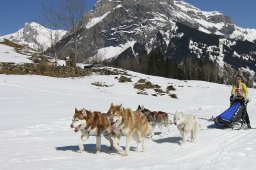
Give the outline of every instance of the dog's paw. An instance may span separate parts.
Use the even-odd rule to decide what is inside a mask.
[[[100,151],[95,151],[95,154],[100,154]]]
[[[138,149],[137,147],[135,151],[138,152],[144,152],[144,150],[142,148],[138,147]]]
[[[128,156],[128,153],[126,152],[121,153],[122,156]]]
[[[184,141],[180,144],[183,145],[184,145],[188,142],[186,141]]]
[[[83,150],[77,150],[77,153],[83,153],[85,151]]]
[[[192,143],[196,143],[196,139],[192,139],[191,141]]]
[[[135,152],[141,152],[141,149],[137,148],[136,150],[135,148]]]
[[[186,141],[180,141],[177,143],[181,146],[185,145],[186,143]]]
[[[118,153],[122,154],[124,151],[122,148],[123,147],[117,146],[113,147],[116,149]]]
[[[123,150],[117,150],[117,153],[122,155],[124,152]]]
[[[139,149],[139,150],[136,151],[138,152],[144,152],[144,150],[143,149]]]
[[[154,140],[155,138],[155,136],[153,135],[151,135],[147,137],[151,140]]]

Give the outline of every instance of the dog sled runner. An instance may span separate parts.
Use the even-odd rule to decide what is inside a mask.
[[[226,110],[214,119],[215,124],[219,127],[222,128],[231,128],[236,129],[242,127],[243,122],[244,123],[242,119],[243,113],[245,111],[246,111],[245,105],[241,102],[239,101],[235,101],[233,105]]]

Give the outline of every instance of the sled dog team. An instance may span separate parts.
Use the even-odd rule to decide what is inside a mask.
[[[96,153],[99,153],[101,149],[101,136],[103,135],[110,143],[110,149],[116,148],[117,152],[124,156],[128,155],[130,148],[130,144],[132,139],[136,141],[137,145],[137,152],[144,152],[144,140],[148,135],[151,139],[154,134],[154,129],[156,125],[158,126],[161,131],[161,136],[163,133],[163,127],[167,128],[170,133],[169,126],[172,122],[169,118],[168,114],[164,112],[158,111],[151,111],[139,105],[136,111],[126,108],[121,105],[115,105],[112,103],[107,113],[103,113],[96,111],[91,111],[84,109],[79,110],[75,109],[75,112],[73,116],[72,122],[70,126],[76,132],[80,131],[82,135],[78,142],[79,148],[79,152],[84,152],[84,143],[91,135],[96,136]],[[200,125],[198,119],[194,115],[186,114],[180,112],[176,112],[173,119],[173,123],[177,126],[182,138],[182,144],[186,143],[190,135],[192,143],[196,138]],[[122,136],[126,137],[126,142],[125,149],[119,146],[119,141]]]

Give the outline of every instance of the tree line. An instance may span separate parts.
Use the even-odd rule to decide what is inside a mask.
[[[241,74],[244,78],[245,82],[249,87],[253,87],[253,81],[256,77],[249,74],[240,69],[234,69],[231,65],[225,64],[221,69],[217,62],[213,61],[206,57],[198,58],[192,55],[185,56],[177,62],[176,58],[168,58],[163,54],[161,52],[151,51],[151,53],[141,55],[132,59],[131,58],[123,60],[118,61],[116,60],[111,66],[119,67],[124,69],[128,69],[150,75],[160,76],[170,78],[182,80],[199,80],[223,84],[234,84],[234,78],[237,74]]]
[[[217,63],[212,61],[207,60],[200,58],[199,59],[192,56],[188,56],[184,57],[182,61],[178,62],[174,59],[165,58],[163,54],[155,52],[151,52],[153,53],[149,54],[148,65],[147,70],[142,70],[147,74],[149,74],[158,76],[162,76],[170,78],[178,79],[183,80],[200,80],[204,81],[220,83],[224,83],[223,79],[219,76],[219,68]]]

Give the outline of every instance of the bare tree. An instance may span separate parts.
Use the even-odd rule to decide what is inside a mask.
[[[49,2],[51,1],[44,1],[44,3],[42,3],[42,12],[41,21],[45,23],[49,29],[48,32],[50,40],[52,52],[53,52],[53,56],[55,60],[55,65],[57,62],[56,45],[57,43],[60,39],[60,31],[57,30],[64,28],[61,19],[61,12],[57,11],[57,6],[52,3]]]
[[[72,38],[73,42],[73,46],[71,50],[74,52],[75,56],[75,60],[77,59],[78,51],[78,31],[80,27],[82,24],[81,23],[82,17],[86,11],[86,0],[58,0],[56,1],[47,1],[42,5],[43,9],[43,16],[49,26],[57,30],[61,28],[64,29],[70,30],[70,34]],[[58,32],[50,32],[51,44],[54,51],[54,55],[56,58],[56,44],[59,39],[59,35]]]
[[[81,27],[82,23],[82,16],[85,14],[86,10],[86,0],[61,0],[60,7],[62,11],[63,9],[62,16],[63,20],[66,28],[71,30],[72,34],[71,33],[73,40],[74,47],[73,45],[73,50],[75,54],[75,63],[78,57],[78,32]]]

